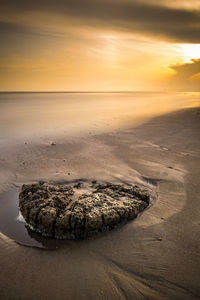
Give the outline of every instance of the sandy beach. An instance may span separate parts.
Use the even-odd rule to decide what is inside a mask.
[[[0,264],[1,268],[0,283],[0,299],[200,299],[200,256],[199,252],[200,242],[199,230],[200,226],[199,216],[200,206],[199,198],[200,192],[199,180],[200,176],[200,109],[196,107],[179,110],[150,118],[138,125],[102,132],[64,138],[58,136],[53,145],[45,139],[34,142],[30,140],[16,141],[14,145],[1,139],[0,164],[0,204],[2,208],[0,226]],[[121,227],[100,236],[77,241],[46,242],[36,235],[29,235],[22,223],[19,232],[12,227],[16,222],[17,197],[20,186],[25,182],[35,182],[39,180],[69,182],[80,178],[110,181],[115,183],[133,182],[150,189],[156,194],[156,201],[136,219]],[[15,208],[12,212],[11,206]]]

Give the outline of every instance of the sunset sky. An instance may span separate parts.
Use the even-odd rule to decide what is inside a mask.
[[[128,91],[132,90],[143,91],[153,90],[200,91],[200,0],[194,0],[90,0],[0,0],[0,91]]]

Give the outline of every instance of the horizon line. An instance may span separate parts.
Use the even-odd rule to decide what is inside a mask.
[[[128,93],[145,92],[153,92],[151,93],[160,92],[165,92],[163,91],[158,91],[160,90],[155,91],[139,90],[129,90],[125,91],[121,90],[123,91],[0,91],[0,93]],[[164,91],[167,92],[167,90]]]

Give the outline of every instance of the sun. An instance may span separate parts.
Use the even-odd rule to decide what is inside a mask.
[[[182,52],[183,50],[183,55],[187,61],[190,61],[192,59],[196,59],[200,58],[200,44],[182,44],[180,45]]]

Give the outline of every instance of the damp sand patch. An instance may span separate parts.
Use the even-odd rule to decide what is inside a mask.
[[[91,181],[85,186],[83,182],[78,182],[72,186],[72,185],[63,184],[61,185],[41,183],[35,184],[24,184],[21,189],[19,196],[19,205],[21,213],[31,230],[38,232],[43,236],[51,237],[57,239],[78,239],[99,234],[103,232],[108,231],[137,217],[137,215],[150,205],[151,197],[148,191],[135,185],[131,185],[106,183],[99,183],[95,181]]]

